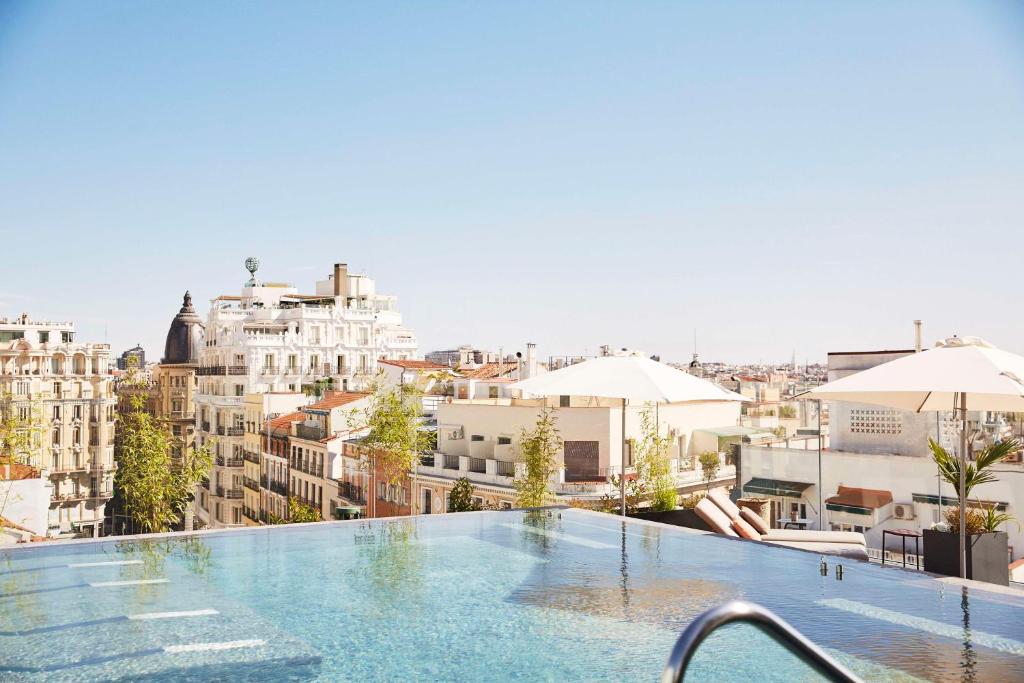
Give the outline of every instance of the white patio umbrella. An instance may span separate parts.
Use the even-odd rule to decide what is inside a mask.
[[[524,395],[544,396],[565,395],[620,399],[622,403],[622,472],[620,476],[620,495],[621,513],[625,516],[625,409],[628,401],[660,403],[746,401],[746,397],[726,390],[713,383],[659,362],[637,356],[606,356],[592,359],[515,383],[511,387],[522,391]]]
[[[937,344],[936,348],[903,357],[820,386],[802,395],[818,399],[859,402],[918,412],[929,411],[959,411],[961,419],[959,498],[963,504],[965,481],[967,441],[967,411],[1024,411],[1024,357],[998,349],[978,338],[969,337],[963,338],[953,337]],[[966,514],[960,514],[960,576],[966,576]]]

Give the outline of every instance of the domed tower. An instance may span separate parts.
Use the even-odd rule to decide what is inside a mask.
[[[167,334],[165,346],[164,356],[161,362],[165,364],[185,364],[198,362],[198,347],[203,334],[203,325],[200,318],[194,310],[190,293],[186,291],[181,309],[173,320]]]

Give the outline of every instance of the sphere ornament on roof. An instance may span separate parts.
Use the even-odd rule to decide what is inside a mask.
[[[257,257],[247,257],[244,263],[246,270],[250,273],[251,277],[246,286],[251,287],[258,286],[259,284],[255,277],[255,274],[261,264]]]

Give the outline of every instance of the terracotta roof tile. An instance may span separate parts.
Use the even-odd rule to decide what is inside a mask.
[[[886,490],[879,490],[839,486],[836,495],[826,499],[826,503],[838,505],[876,509],[892,502],[893,500],[891,492]]]
[[[28,465],[20,463],[10,463],[10,474],[8,478],[7,473],[7,464],[0,464],[0,479],[15,480],[33,479],[40,476],[40,472],[34,468]]]
[[[499,363],[495,362],[483,364],[479,367],[470,369],[459,369],[464,378],[471,379],[489,379],[509,375],[514,371],[518,369],[518,364],[513,362]]]
[[[295,411],[297,412],[288,413],[272,419],[270,421],[270,426],[272,429],[287,428],[292,423],[304,420],[305,416],[303,412]]]
[[[332,392],[326,392],[323,398],[319,401],[306,407],[307,409],[320,410],[328,410],[366,398],[370,394],[363,392],[351,392],[336,391]]]

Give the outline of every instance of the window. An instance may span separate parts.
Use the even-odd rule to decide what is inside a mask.
[[[61,332],[62,339],[62,343],[71,343],[73,340],[73,332]]]
[[[494,399],[499,398],[499,388],[496,386],[490,386],[488,389],[489,398]]]
[[[274,359],[274,354],[265,354],[264,359],[264,368],[273,368],[275,364]]]
[[[233,524],[242,524],[241,515],[241,509],[237,507],[232,509]]]
[[[511,445],[511,437],[499,436],[497,439],[497,445]]]
[[[484,441],[484,436],[482,435],[477,435],[473,434],[475,435],[471,435],[471,441],[476,442],[480,442]]]
[[[53,408],[53,419],[57,420],[61,420],[61,406],[56,404]]]
[[[53,392],[56,397],[60,397],[62,393],[62,386],[61,382],[53,382]]]
[[[236,384],[235,387],[235,396],[243,396],[244,394],[244,385],[242,384]]]
[[[83,416],[83,408],[81,404],[77,404],[73,406],[73,418],[77,420],[81,420]]]
[[[511,503],[506,501],[502,501],[500,504],[500,509],[505,510],[510,510],[512,509],[512,505]]]
[[[570,396],[565,395],[561,395],[559,398],[559,407],[566,408],[570,407]]]
[[[41,331],[39,334],[39,343],[49,343],[49,331]]]
[[[563,445],[565,470],[565,481],[569,482],[580,481],[594,481],[600,478],[599,455],[599,441],[565,441]]]
[[[16,386],[16,391],[17,395],[23,396],[28,395],[29,391],[29,382],[18,382]]]

